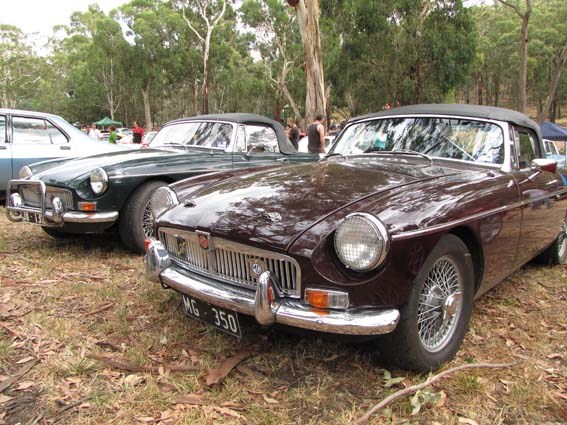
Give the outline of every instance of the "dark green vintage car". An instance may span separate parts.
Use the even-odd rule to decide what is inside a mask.
[[[151,196],[157,188],[184,178],[210,172],[250,167],[258,167],[319,160],[318,154],[297,153],[288,140],[281,124],[273,120],[254,114],[219,114],[180,119],[168,123],[159,131],[148,148],[134,151],[119,152],[72,159],[65,159],[41,162],[22,168],[19,179],[10,181],[7,188],[7,215],[11,221],[25,221],[39,225],[51,236],[59,238],[75,233],[98,233],[117,227],[122,241],[127,248],[134,251],[142,251],[144,239],[153,235],[153,218],[150,207]]]

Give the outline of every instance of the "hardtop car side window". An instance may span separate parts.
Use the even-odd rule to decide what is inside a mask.
[[[47,130],[49,135],[51,139],[51,143],[53,144],[60,145],[68,143],[68,140],[66,136],[56,127],[51,123],[47,121],[46,123],[47,125]]]
[[[517,163],[520,169],[525,169],[530,167],[532,160],[540,156],[540,149],[532,132],[522,127],[514,127],[514,132],[515,148],[518,159]]]
[[[246,134],[247,150],[254,149],[254,152],[267,152],[278,153],[280,152],[276,134],[274,130],[270,127],[255,125],[246,125]]]
[[[2,144],[6,142],[6,117],[2,115],[0,115],[0,144]]]
[[[45,120],[39,118],[21,117],[13,117],[13,144],[20,144],[51,145],[51,138]]]

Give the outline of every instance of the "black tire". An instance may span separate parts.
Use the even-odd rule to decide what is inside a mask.
[[[385,336],[381,343],[381,347],[385,360],[402,368],[425,372],[437,369],[442,364],[451,360],[459,349],[467,329],[472,309],[474,293],[474,268],[469,250],[460,238],[453,235],[444,235],[426,260],[414,282],[412,290],[407,302],[400,310],[401,315],[399,324],[393,333]]]
[[[119,224],[119,233],[122,242],[127,249],[139,253],[143,252],[144,246],[144,240],[148,237],[153,236],[153,215],[151,214],[150,205],[151,197],[156,189],[167,184],[161,181],[150,181],[143,184],[134,191],[120,211]]]
[[[567,215],[564,219],[558,236],[552,244],[542,253],[538,256],[536,260],[541,263],[546,265],[553,266],[559,264],[567,264]]]

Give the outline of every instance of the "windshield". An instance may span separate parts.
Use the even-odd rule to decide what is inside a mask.
[[[431,156],[471,161],[492,164],[502,164],[504,160],[504,139],[502,129],[497,125],[492,123],[453,118],[422,117],[416,118],[402,117],[379,119],[357,123],[347,126],[334,146],[331,153],[345,155],[352,155],[384,151],[410,150]]]
[[[161,129],[155,136],[150,144],[151,147],[170,146],[195,146],[211,148],[227,149],[232,141],[235,126],[233,124],[220,122],[182,122],[170,125]]]

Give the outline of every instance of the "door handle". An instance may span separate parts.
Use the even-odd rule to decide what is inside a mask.
[[[278,158],[277,161],[280,162],[285,163],[290,162],[287,160],[289,159],[285,157],[283,158]]]
[[[71,150],[71,147],[69,146],[64,145],[59,147],[61,148],[59,149],[64,150]]]

